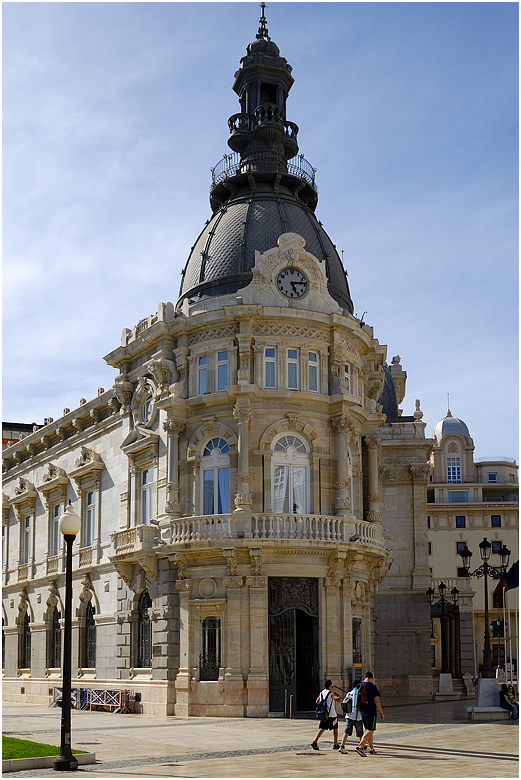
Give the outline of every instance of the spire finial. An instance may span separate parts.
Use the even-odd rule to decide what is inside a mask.
[[[261,8],[261,13],[260,24],[256,38],[261,39],[270,40],[268,33],[267,24],[265,16],[265,9],[266,5],[265,2],[261,2],[260,6]]]
[[[447,412],[447,416],[450,417],[452,416],[450,408],[450,397],[448,392],[447,394],[447,407],[448,411]]]

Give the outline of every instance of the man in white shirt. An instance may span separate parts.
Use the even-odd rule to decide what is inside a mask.
[[[324,710],[327,715],[326,719],[320,720],[319,727],[314,741],[310,745],[315,750],[319,750],[318,741],[321,735],[327,730],[333,730],[334,742],[333,749],[339,750],[338,739],[338,719],[334,701],[342,702],[341,698],[331,690],[333,686],[331,680],[325,680],[324,684],[324,688],[316,700],[317,706],[321,700],[324,702]]]

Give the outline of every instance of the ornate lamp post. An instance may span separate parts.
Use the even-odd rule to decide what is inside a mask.
[[[70,504],[65,510],[59,521],[59,528],[64,537],[66,545],[66,580],[65,603],[65,617],[63,653],[62,709],[61,718],[61,738],[60,755],[53,761],[53,770],[76,770],[79,762],[74,758],[71,748],[71,645],[72,623],[72,546],[81,526],[80,518]]]
[[[451,606],[451,602],[445,598],[447,587],[443,582],[438,585],[440,599],[434,603],[435,596],[435,592],[431,586],[426,592],[427,597],[431,606],[437,607],[441,607],[441,633],[442,655],[441,674],[451,674],[449,663],[447,642],[445,622],[445,606]],[[459,590],[455,587],[451,590],[452,598],[452,605],[456,605],[459,597]]]
[[[488,562],[490,558],[491,550],[492,546],[486,537],[479,545],[481,558],[483,562],[482,565],[472,572],[469,571],[471,563],[472,552],[465,546],[464,550],[460,552],[462,558],[463,566],[467,571],[466,576],[479,578],[484,577],[485,630],[484,639],[483,663],[482,678],[495,678],[495,674],[492,663],[492,655],[490,641],[488,599],[488,576],[500,577],[505,573],[508,566],[509,558],[511,552],[504,544],[499,553],[501,557],[501,566],[498,568],[490,566]]]

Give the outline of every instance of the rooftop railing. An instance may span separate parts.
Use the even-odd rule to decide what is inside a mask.
[[[228,178],[252,170],[277,170],[274,156],[270,153],[257,152],[254,160],[241,162],[240,153],[225,154],[221,160],[211,169],[212,177],[212,189],[218,184]],[[287,162],[287,169],[288,173],[303,179],[317,189],[315,182],[316,170],[301,153]],[[293,130],[290,126],[288,135],[292,137]]]

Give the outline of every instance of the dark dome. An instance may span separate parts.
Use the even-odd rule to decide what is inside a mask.
[[[395,420],[398,418],[398,405],[395,387],[390,370],[386,362],[385,362],[382,368],[385,378],[383,390],[377,402],[383,406],[383,412],[387,417],[388,421]]]
[[[342,307],[352,313],[353,308],[346,276],[341,260],[331,240],[311,210],[294,196],[272,191],[260,191],[232,197],[216,210],[193,247],[183,274],[178,304],[186,297],[214,296],[235,292],[249,284],[252,278],[251,270],[255,263],[255,250],[263,252],[276,246],[280,234],[292,232],[300,235],[306,240],[306,249],[321,262],[325,262],[330,294]]]
[[[259,53],[263,53],[279,57],[280,51],[277,45],[271,39],[262,37],[255,40],[247,46],[247,53],[250,54]]]

